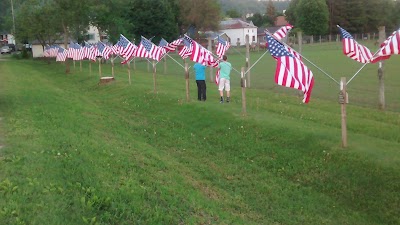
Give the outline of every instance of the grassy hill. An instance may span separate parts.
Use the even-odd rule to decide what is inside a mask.
[[[238,73],[232,73],[233,90],[231,104],[220,104],[215,84],[208,82],[208,99],[205,103],[196,101],[195,82],[191,76],[190,89],[191,101],[186,102],[184,73],[182,68],[169,60],[166,75],[160,63],[157,74],[157,94],[153,94],[153,80],[144,61],[135,62],[137,69],[132,72],[132,85],[128,83],[126,67],[116,65],[116,81],[108,85],[98,85],[97,65],[93,64],[93,72],[89,75],[88,64],[84,62],[81,73],[77,64],[71,75],[64,75],[64,65],[56,63],[48,64],[42,61],[22,60],[0,61],[0,144],[5,145],[0,150],[0,224],[364,224],[400,224],[400,202],[400,119],[396,96],[399,78],[393,75],[399,69],[397,57],[386,63],[387,85],[388,111],[377,110],[375,101],[376,65],[368,66],[362,76],[356,78],[349,90],[351,103],[348,107],[348,128],[349,148],[341,149],[340,106],[337,102],[337,86],[315,69],[316,85],[310,104],[302,104],[297,92],[276,86],[272,82],[274,63],[267,54],[251,72],[252,88],[247,89],[247,116],[242,116]],[[326,70],[335,72],[335,79],[360,67],[338,53],[337,46],[306,47],[304,54]],[[230,60],[238,70],[244,62],[240,50],[230,49]],[[262,56],[261,52],[252,54],[252,62]],[[102,67],[105,74],[111,71],[108,63]]]

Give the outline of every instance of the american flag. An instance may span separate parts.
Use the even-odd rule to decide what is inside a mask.
[[[120,43],[120,41],[119,41],[111,47],[111,49],[113,53],[113,54],[117,55],[121,55],[121,53],[124,49]]]
[[[161,57],[166,53],[165,49],[161,47],[159,47],[155,45],[151,42],[142,36],[141,39],[141,43],[149,54],[149,58],[151,58],[155,60],[160,61]]]
[[[217,40],[218,42],[216,50],[216,54],[221,58],[229,48],[230,47],[230,43],[226,41],[222,38],[219,36],[218,35]]]
[[[344,29],[340,27],[339,27],[342,38],[342,41],[343,53],[350,58],[351,58],[361,63],[367,63],[372,57],[370,50],[366,47],[357,43],[350,34]]]
[[[105,60],[109,59],[110,55],[112,52],[111,48],[103,43],[101,42],[100,41],[97,45],[98,50],[100,54],[100,56],[102,56]]]
[[[283,38],[285,38],[287,34],[293,27],[292,25],[288,24],[287,25],[280,28],[272,35],[276,38],[274,39],[281,40]]]
[[[91,60],[94,61],[96,61],[97,56],[100,55],[98,49],[97,50],[97,45],[92,45],[87,51],[87,55],[86,57]]]
[[[118,42],[121,47],[124,50],[120,51],[120,55],[125,59],[124,63],[125,62],[134,56],[137,49],[137,47],[136,45],[132,43],[126,38],[121,34]]]
[[[59,46],[58,51],[56,58],[56,61],[65,61],[67,57],[67,50],[63,49],[65,48],[60,47]]]
[[[138,46],[137,51],[136,49],[135,56],[138,57],[145,58],[149,58],[149,53],[146,49],[142,42],[142,40]]]
[[[395,31],[381,44],[380,48],[377,53],[371,60],[372,63],[375,63],[379,61],[388,59],[391,55],[400,53],[400,29]]]
[[[186,34],[183,39],[184,46],[180,51],[178,54],[184,59],[191,55],[192,53],[192,44],[193,40],[189,37]]]
[[[313,73],[308,69],[304,63],[292,54],[280,43],[271,36],[267,34],[266,36],[268,44],[268,49],[272,57],[276,58],[277,64],[275,75],[275,82],[280,85],[296,89],[303,91],[304,95],[303,102],[308,104],[314,83]]]
[[[170,43],[169,43],[164,39],[162,38],[160,42],[159,46],[164,48],[167,51],[165,52],[175,51],[177,47],[181,44],[182,40],[183,39],[178,39]]]

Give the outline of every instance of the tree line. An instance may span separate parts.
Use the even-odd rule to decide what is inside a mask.
[[[285,14],[289,22],[296,27],[301,29],[305,34],[312,35],[337,34],[338,32],[336,25],[339,25],[351,33],[361,33],[376,32],[379,26],[386,26],[386,29],[391,30],[397,29],[400,24],[400,17],[398,16],[400,12],[400,2],[395,0],[291,0],[288,8]]]

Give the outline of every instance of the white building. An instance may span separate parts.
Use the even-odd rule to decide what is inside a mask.
[[[224,33],[229,37],[231,45],[236,45],[242,46],[246,44],[245,39],[246,35],[249,35],[249,41],[250,43],[255,42],[257,42],[257,28],[252,22],[248,23],[240,19],[231,19],[229,20],[221,21],[220,24],[220,32]]]
[[[0,42],[2,42],[4,46],[5,45],[10,44],[14,44],[15,46],[15,39],[13,35],[12,34],[4,33],[0,33]]]
[[[98,30],[97,27],[93,26],[89,26],[89,28],[86,35],[87,37],[87,42],[91,44],[94,44],[99,42],[100,40],[100,35]],[[37,41],[33,41],[32,44],[32,57],[34,58],[43,57],[44,55],[44,50],[42,45]],[[64,47],[64,45],[63,40],[59,40],[54,43],[56,45],[58,45]],[[103,34],[103,39],[101,40],[105,41],[104,38],[105,37]]]

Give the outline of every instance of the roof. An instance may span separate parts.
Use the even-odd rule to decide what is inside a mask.
[[[287,20],[286,20],[285,16],[279,16],[275,18],[275,26],[284,26],[288,24]]]
[[[227,37],[226,33],[224,32],[218,32],[209,31],[205,32],[206,39],[207,38],[215,39],[219,36],[223,37]]]
[[[250,23],[244,21],[238,18],[234,19],[233,19],[222,21],[220,22],[220,26],[222,30],[231,29],[251,28],[257,28],[250,20]]]

